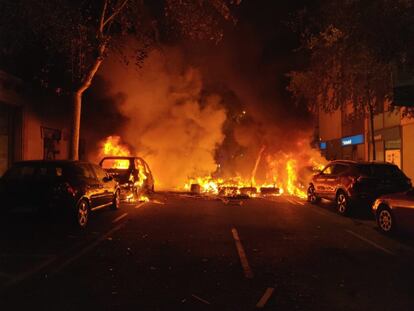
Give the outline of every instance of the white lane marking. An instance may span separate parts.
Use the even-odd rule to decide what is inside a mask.
[[[296,205],[297,205],[297,202],[293,201],[292,199],[288,198],[285,197],[284,199],[290,203]]]
[[[274,291],[274,288],[267,288],[264,294],[256,305],[256,308],[264,308],[266,304],[270,298]]]
[[[390,255],[395,256],[395,254],[391,251],[389,249],[385,248],[378,244],[356,233],[350,230],[346,230],[347,232],[361,240],[382,251]]]
[[[210,302],[196,295],[192,294],[191,296],[196,299],[200,301],[201,302],[202,302],[207,305],[210,305]]]
[[[163,205],[167,204],[166,203],[158,200],[154,200],[152,201],[151,202],[151,203]]]
[[[92,243],[86,246],[73,256],[67,259],[57,267],[56,268],[52,270],[50,274],[54,274],[57,273],[74,262],[81,257],[94,248],[103,241],[107,239],[109,237],[115,232],[121,229],[125,224],[126,223],[120,223]]]
[[[9,287],[19,283],[30,277],[43,269],[52,263],[56,260],[56,256],[51,256],[49,259],[42,262],[31,269],[18,275],[7,282],[2,286],[0,287],[1,291],[8,288]]]
[[[151,203],[149,202],[142,202],[138,204],[133,207],[137,209],[143,206],[148,203]]]
[[[291,199],[298,204],[302,205],[303,207],[305,204],[306,203],[296,200],[298,199]]]
[[[237,231],[236,228],[232,228],[231,230],[236,246],[241,263],[244,273],[245,277],[251,280],[254,276],[253,272],[250,267],[243,247]]]
[[[128,215],[128,213],[125,213],[121,215],[113,220],[112,223],[115,223],[122,219]]]

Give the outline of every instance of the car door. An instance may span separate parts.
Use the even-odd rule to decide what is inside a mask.
[[[91,165],[94,171],[97,178],[99,184],[99,188],[101,191],[100,196],[101,194],[101,205],[106,205],[112,203],[114,192],[114,184],[113,180],[109,176],[100,166],[93,164]]]
[[[33,164],[29,163],[23,163],[23,164],[15,166],[9,169],[3,177],[3,187],[4,195],[7,196],[7,200],[10,208],[23,211],[24,210],[29,210],[33,209],[33,204],[36,193],[33,188],[34,181],[36,168]]]
[[[404,193],[396,194],[392,195],[392,203],[394,211],[394,215],[397,217],[396,221],[398,226],[402,227],[411,231],[414,231],[414,188]]]
[[[332,169],[332,173],[326,178],[327,196],[331,199],[335,198],[338,189],[342,189],[346,191],[346,180],[344,180],[343,175],[348,171],[349,167],[348,165],[340,163],[335,163]]]
[[[147,163],[144,160],[145,173],[147,177],[147,181],[148,189],[150,190],[154,190],[154,181],[151,170],[150,169]]]
[[[324,197],[324,198],[328,196],[328,187],[327,180],[332,177],[333,167],[334,169],[334,164],[328,164],[322,171],[321,173],[314,177],[314,185],[317,193],[319,197]]]
[[[90,199],[91,209],[95,208],[103,204],[103,190],[102,186],[99,182],[95,173],[90,164],[86,163],[80,163],[76,165],[80,170],[80,174],[85,183],[86,196]]]

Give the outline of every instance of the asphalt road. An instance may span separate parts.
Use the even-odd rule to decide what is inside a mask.
[[[269,199],[252,199],[229,202],[212,198],[192,197],[188,195],[160,193],[154,196],[151,202],[123,206],[119,211],[104,210],[93,215],[88,230],[77,231],[60,223],[29,216],[1,219],[0,238],[0,310],[228,310],[347,310],[414,310],[414,238],[401,236],[392,238],[380,234],[368,214],[362,213],[350,218],[338,216],[328,204],[314,206],[296,198],[283,196]]]

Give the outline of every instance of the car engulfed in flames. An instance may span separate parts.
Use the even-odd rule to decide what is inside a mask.
[[[100,155],[102,158],[99,165],[112,177],[119,183],[121,191],[121,199],[128,202],[149,201],[148,195],[154,192],[154,181],[151,170],[143,158],[132,156],[127,146],[121,144],[119,136],[110,136],[103,142]]]

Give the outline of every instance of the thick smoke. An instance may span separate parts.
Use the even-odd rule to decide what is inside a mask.
[[[187,182],[188,178],[203,175],[208,175],[216,170],[215,152],[217,147],[223,142],[224,136],[222,129],[226,118],[226,112],[220,96],[212,93],[205,92],[201,75],[197,69],[187,66],[181,54],[176,50],[169,49],[162,52],[155,51],[151,53],[141,69],[122,66],[114,61],[107,64],[102,73],[109,78],[114,89],[127,95],[119,111],[129,119],[123,128],[122,133],[113,133],[121,135],[124,141],[133,146],[137,155],[144,157],[149,164],[156,179],[158,189],[170,189],[180,187]]]
[[[276,175],[285,178],[287,160],[294,158],[297,172],[308,167],[313,161],[323,162],[318,152],[310,147],[313,136],[312,118],[304,107],[294,105],[286,87],[288,82],[285,74],[296,67],[303,60],[292,52],[299,44],[282,23],[281,19],[293,12],[298,4],[286,7],[282,4],[278,5],[280,10],[261,11],[261,4],[247,1],[240,6],[242,10],[238,25],[226,32],[223,41],[216,45],[208,43],[181,42],[174,48],[165,48],[160,52],[152,52],[140,70],[133,66],[126,67],[112,59],[103,69],[102,74],[111,83],[114,94],[123,93],[122,102],[116,106],[123,116],[129,119],[120,127],[114,128],[113,135],[120,135],[124,141],[134,147],[137,154],[144,157],[149,163],[161,188],[181,188],[191,177],[206,176],[228,178],[239,177],[248,181],[252,179],[252,171],[256,172],[255,181],[259,183],[274,182]]]

